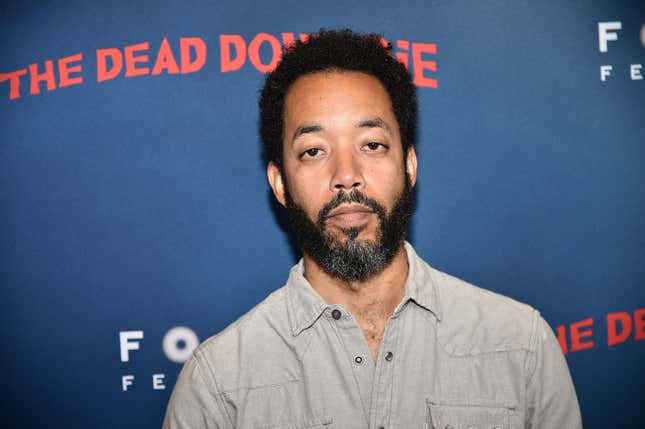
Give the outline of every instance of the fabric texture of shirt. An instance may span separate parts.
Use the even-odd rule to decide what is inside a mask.
[[[553,332],[535,309],[506,297],[474,286],[432,268],[417,256],[411,245],[405,243],[409,266],[404,297],[387,322],[376,363],[362,331],[350,313],[341,305],[327,304],[304,278],[302,260],[292,268],[287,284],[270,295],[261,303],[223,331],[200,345],[180,373],[169,403],[163,425],[163,429],[233,428],[247,429],[394,429],[398,428],[439,429],[510,429],[519,428],[574,429],[582,427],[578,402],[565,359]]]

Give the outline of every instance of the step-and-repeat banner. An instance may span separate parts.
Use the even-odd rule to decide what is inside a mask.
[[[181,365],[198,343],[221,330],[286,281],[288,270],[298,256],[290,244],[282,212],[273,201],[266,180],[258,134],[257,97],[265,75],[279,60],[282,45],[325,27],[381,33],[413,75],[420,101],[419,182],[411,240],[420,255],[437,268],[538,308],[556,333],[569,364],[587,428],[641,428],[645,426],[645,9],[643,1],[490,1],[319,2],[238,0],[222,2],[3,2],[0,15],[0,114],[1,119],[0,168],[2,421],[4,427],[119,428],[158,428]]]

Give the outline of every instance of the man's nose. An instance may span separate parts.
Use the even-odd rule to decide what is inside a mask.
[[[343,190],[348,192],[355,188],[362,188],[364,185],[364,179],[362,173],[362,169],[359,160],[352,154],[339,154],[336,158],[334,165],[334,169],[330,184],[330,190],[336,192]]]

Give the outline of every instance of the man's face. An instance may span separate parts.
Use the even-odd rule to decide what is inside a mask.
[[[398,124],[392,109],[390,98],[381,83],[374,77],[363,73],[350,71],[326,71],[300,77],[292,86],[285,98],[283,156],[283,169],[282,174],[273,163],[269,167],[269,179],[277,198],[285,206],[295,232],[305,252],[315,260],[328,274],[347,281],[365,280],[385,268],[393,258],[404,237],[411,208],[411,189],[416,179],[416,159],[413,148],[404,155]]]

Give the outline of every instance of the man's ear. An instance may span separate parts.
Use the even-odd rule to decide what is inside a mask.
[[[414,146],[410,146],[407,151],[406,160],[406,169],[410,182],[411,187],[415,186],[417,178],[417,168],[418,164],[415,150]]]
[[[273,191],[274,195],[278,201],[282,206],[286,206],[285,191],[284,184],[282,174],[280,168],[272,161],[270,161],[267,166],[267,175],[269,183]]]

